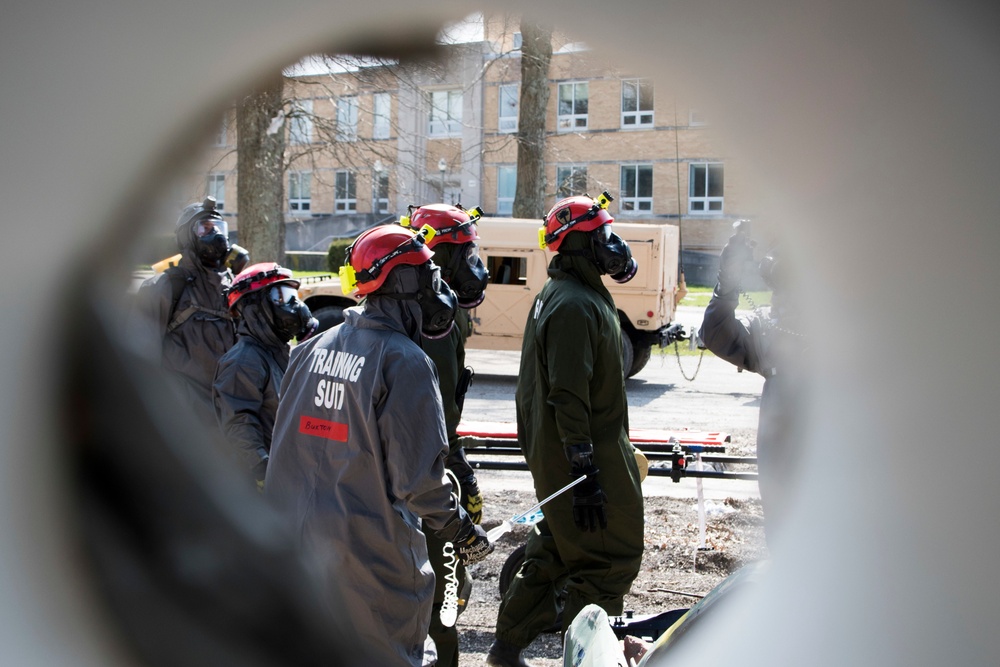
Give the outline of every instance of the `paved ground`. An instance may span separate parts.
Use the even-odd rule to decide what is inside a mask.
[[[732,435],[731,454],[745,456],[754,454],[760,393],[764,379],[753,373],[738,373],[733,366],[709,354],[702,356],[700,369],[698,356],[681,356],[680,366],[671,346],[653,357],[645,368],[626,383],[630,409],[630,422],[633,428],[709,431],[724,431]],[[464,419],[471,421],[496,421],[513,423],[515,419],[514,397],[519,361],[519,351],[467,350],[467,364],[474,368],[476,375],[465,404]],[[702,480],[703,492],[706,498],[713,499],[758,497],[756,482],[735,480]],[[526,473],[482,470],[480,481],[485,490],[530,490],[530,476]],[[695,499],[697,492],[697,480],[687,479],[675,484],[667,478],[650,476],[644,484],[644,493]],[[676,320],[695,330],[700,325],[703,309],[681,307]]]

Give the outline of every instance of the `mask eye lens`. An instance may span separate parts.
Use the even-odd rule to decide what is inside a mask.
[[[292,286],[285,284],[270,287],[269,297],[274,304],[279,306],[291,304],[293,300],[297,297],[297,292]]]
[[[471,242],[466,245],[466,261],[471,266],[476,266],[480,263],[480,259],[478,247],[478,243]]]
[[[611,229],[609,225],[605,224],[594,230],[594,234],[597,240],[603,243],[607,243],[611,238]]]
[[[218,229],[212,220],[202,220],[195,229],[196,234],[200,238],[212,233]]]
[[[441,275],[440,268],[436,266],[431,269],[431,285],[432,289],[436,292],[440,292],[441,288]]]

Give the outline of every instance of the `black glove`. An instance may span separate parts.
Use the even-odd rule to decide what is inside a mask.
[[[676,323],[669,326],[665,332],[665,339],[667,343],[678,341],[683,341],[688,340],[688,335],[682,324]]]
[[[588,443],[573,445],[565,445],[564,451],[571,464],[571,476],[575,478],[586,476],[586,480],[573,487],[573,519],[579,530],[593,532],[597,530],[598,524],[602,529],[607,527],[606,507],[607,498],[597,480],[598,469],[593,465],[593,446]]]
[[[486,531],[480,526],[470,522],[454,542],[458,557],[462,564],[467,566],[481,562],[494,550],[494,546],[489,542]]]
[[[457,447],[447,455],[446,465],[458,481],[460,489],[460,503],[473,522],[478,525],[482,522],[483,500],[476,476],[466,457],[464,448]]]
[[[727,294],[740,288],[747,265],[753,262],[753,248],[746,235],[741,231],[732,235],[720,255],[719,265],[718,286],[716,292],[720,295]]]

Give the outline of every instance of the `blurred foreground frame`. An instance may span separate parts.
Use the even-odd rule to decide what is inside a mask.
[[[117,306],[125,297],[101,299],[81,288],[66,313],[65,363],[66,381],[61,384],[70,498],[79,519],[73,523],[94,586],[107,608],[94,612],[109,617],[141,664],[157,666],[217,667],[227,665],[251,667],[379,664],[366,652],[350,629],[350,612],[335,600],[320,599],[329,587],[320,586],[296,548],[293,536],[261,495],[241,478],[203,428],[189,420],[170,418],[188,411],[164,384],[164,371],[131,353],[116,337]]]

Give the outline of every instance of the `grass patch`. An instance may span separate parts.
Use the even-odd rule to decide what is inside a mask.
[[[711,299],[714,287],[687,285],[688,294],[680,301],[679,305],[685,306],[706,307]],[[771,302],[771,291],[752,291],[748,293],[750,297],[757,306],[769,305]],[[741,294],[737,310],[749,310],[751,308],[745,296]]]

